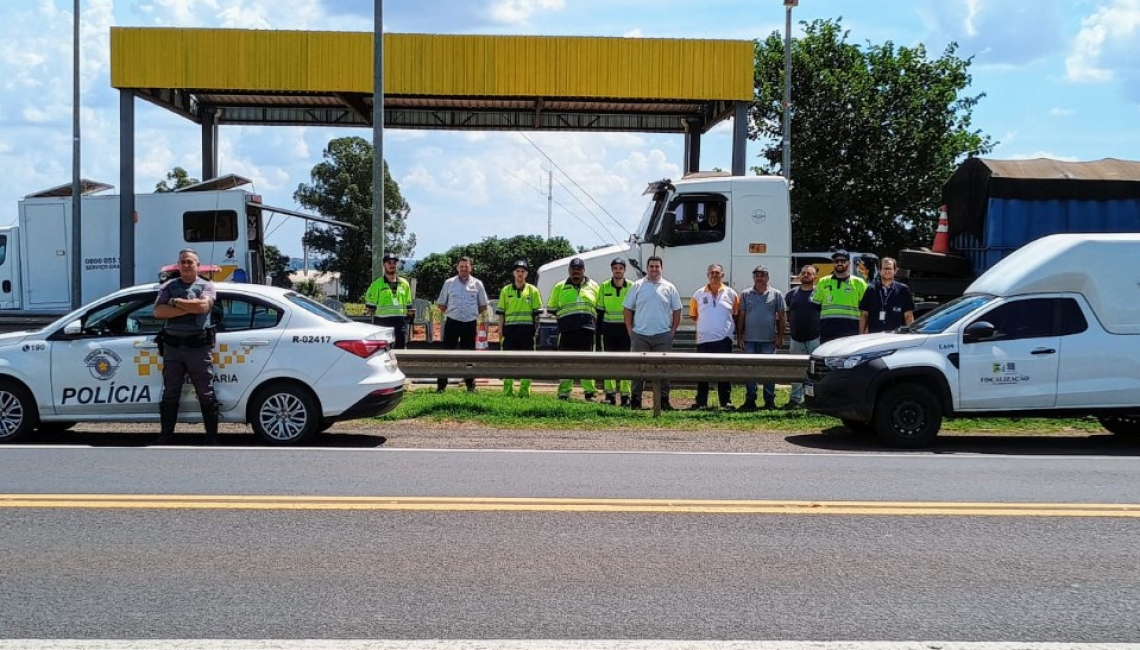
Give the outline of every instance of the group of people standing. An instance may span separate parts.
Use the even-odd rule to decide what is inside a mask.
[[[822,343],[846,336],[893,330],[913,322],[914,301],[907,286],[894,280],[898,263],[892,258],[883,258],[879,275],[870,284],[850,271],[851,255],[842,249],[832,252],[834,272],[819,279],[814,264],[801,267],[797,285],[786,294],[770,285],[770,270],[762,264],[752,271],[752,286],[739,292],[724,283],[724,268],[715,262],[707,268],[707,281],[689,300],[689,314],[696,326],[698,352],[731,353],[735,347],[749,354],[773,354],[783,347],[786,332],[791,354],[810,354]],[[663,277],[664,261],[656,255],[647,260],[645,277],[631,283],[625,276],[626,262],[621,256],[610,261],[611,276],[600,284],[587,276],[582,258],[570,260],[567,277],[553,287],[544,308],[557,319],[558,351],[655,352],[671,350],[681,320],[682,300],[676,286]],[[442,339],[444,349],[474,349],[478,317],[490,304],[483,283],[472,275],[472,261],[464,256],[456,265],[457,274],[445,281],[436,304],[445,317]],[[512,282],[501,289],[496,311],[500,322],[502,350],[533,350],[543,303],[539,289],[528,281],[530,268],[524,259],[514,263]],[[396,256],[384,256],[384,274],[366,292],[366,307],[376,323],[396,328],[396,347],[404,347],[412,308],[410,287],[396,275]],[[606,403],[641,409],[645,382],[605,378],[601,386]],[[775,385],[747,382],[741,411],[775,410]],[[693,410],[709,409],[710,382],[698,382]],[[717,396],[720,409],[736,410],[731,401],[731,383],[717,382]],[[579,380],[585,400],[595,400],[600,389],[593,377]],[[803,408],[802,384],[793,384],[786,408]],[[661,409],[672,410],[669,382],[660,381]],[[558,386],[558,399],[569,400],[575,379],[563,379]],[[530,379],[518,379],[517,396],[530,395]],[[504,379],[503,392],[515,394],[515,379]],[[467,391],[475,392],[474,379],[466,379]],[[438,380],[437,391],[445,391],[447,379]]]

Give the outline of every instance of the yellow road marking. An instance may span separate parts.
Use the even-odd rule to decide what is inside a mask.
[[[188,509],[211,510],[354,510],[377,511],[482,511],[531,512],[654,513],[828,515],[1097,517],[1140,518],[1140,504],[1018,503],[831,501],[720,500],[668,499],[411,497],[321,496],[162,495],[95,494],[0,494],[0,509],[33,508],[76,509]]]

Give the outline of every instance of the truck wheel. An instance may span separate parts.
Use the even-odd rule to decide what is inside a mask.
[[[0,443],[16,441],[36,428],[38,424],[38,411],[33,397],[22,385],[9,379],[0,379]]]
[[[1115,435],[1134,437],[1140,436],[1140,417],[1130,416],[1108,416],[1099,418],[1099,421],[1104,428]]]
[[[891,387],[878,399],[874,414],[874,425],[879,438],[887,445],[904,448],[919,448],[929,446],[939,431],[942,420],[942,409],[940,403],[930,391],[921,386],[904,384]]]
[[[875,430],[873,423],[864,422],[848,419],[840,419],[844,427],[853,433],[859,435],[875,435]]]
[[[315,433],[321,424],[322,418],[317,401],[308,390],[287,382],[274,382],[260,388],[251,401],[249,411],[249,421],[255,433],[268,442],[275,445],[293,445],[301,442]]]

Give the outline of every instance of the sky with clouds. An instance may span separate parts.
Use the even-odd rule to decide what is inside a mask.
[[[974,58],[972,93],[987,93],[974,112],[974,125],[1000,142],[992,157],[1091,160],[1107,157],[1140,160],[1140,0],[802,0],[793,15],[796,22],[841,17],[854,43],[924,44],[935,57],[951,42],[959,43],[961,56]],[[384,154],[412,210],[408,229],[417,235],[416,258],[485,237],[547,233],[546,155],[556,163],[552,233],[587,247],[625,238],[641,214],[645,182],[680,175],[683,137],[644,134],[504,133],[388,130]],[[784,10],[780,0],[621,0],[385,0],[385,30],[395,32],[753,39],[784,30]],[[1,0],[0,13],[0,201],[14,222],[18,199],[28,193],[70,182],[72,141],[72,0]],[[373,0],[80,0],[82,176],[118,185],[118,94],[110,87],[109,28],[113,25],[352,31],[371,31]],[[370,130],[285,127],[224,127],[220,130],[219,169],[249,177],[268,204],[295,208],[291,194],[308,176],[329,139],[352,134],[371,139]],[[147,190],[178,164],[199,175],[200,128],[141,100],[136,105],[136,187]],[[730,125],[724,122],[703,138],[701,169],[730,168]],[[300,224],[277,220],[268,239],[287,253],[300,256]],[[751,146],[747,164],[755,164],[758,148]]]

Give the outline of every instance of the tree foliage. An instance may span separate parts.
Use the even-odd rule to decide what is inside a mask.
[[[933,236],[942,185],[963,157],[988,153],[995,143],[987,136],[971,128],[972,111],[984,94],[963,95],[971,81],[968,69],[972,60],[955,57],[956,44],[949,45],[940,58],[930,60],[924,47],[897,47],[890,42],[862,47],[850,43],[838,20],[819,20],[803,24],[805,34],[792,42],[792,181],[793,247],[797,250],[827,250],[831,245],[893,256],[900,248],[928,245]],[[784,41],[776,31],[755,47],[755,100],[751,113],[750,138],[763,141],[762,164],[755,168],[759,173],[782,173],[782,129],[784,74]]]
[[[505,239],[489,237],[477,243],[456,246],[441,254],[432,254],[419,261],[411,273],[417,280],[417,296],[434,301],[439,294],[444,281],[455,274],[455,265],[460,257],[470,257],[473,262],[473,275],[483,281],[490,297],[497,297],[499,290],[513,279],[512,271],[515,262],[521,259],[527,262],[531,270],[529,281],[533,283],[537,280],[537,268],[548,262],[575,254],[574,248],[565,238],[559,237],[548,239],[533,234]]]
[[[265,245],[264,248],[266,274],[272,276],[272,285],[288,289],[293,288],[293,284],[289,277],[289,269],[290,257],[281,253],[278,247],[273,245]]]
[[[325,257],[315,264],[321,271],[339,271],[348,296],[354,299],[361,297],[372,281],[372,188],[373,146],[361,137],[346,137],[332,140],[323,153],[323,160],[311,170],[311,184],[301,184],[293,196],[299,204],[324,216],[355,225],[355,229],[336,226],[313,227],[304,236],[304,244]],[[404,199],[385,162],[384,177],[385,229],[385,249],[403,257],[410,256],[416,243],[415,235],[406,232],[406,220],[411,208]]]
[[[159,182],[156,186],[154,191],[157,193],[163,193],[170,192],[199,183],[199,179],[190,177],[188,172],[182,167],[176,166],[166,174],[165,180]]]

